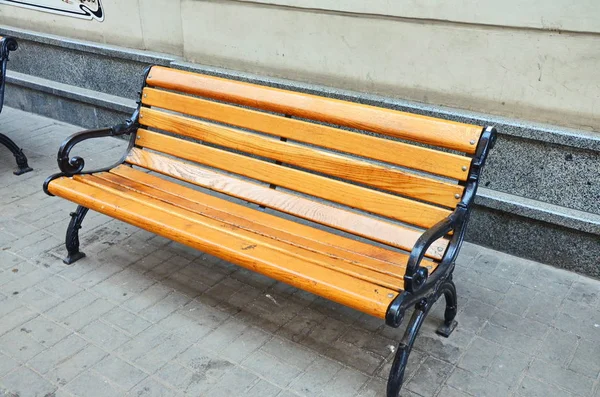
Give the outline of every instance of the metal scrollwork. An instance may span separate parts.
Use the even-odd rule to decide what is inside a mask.
[[[140,99],[137,103],[138,105],[132,116],[125,123],[119,124],[109,128],[96,129],[83,131],[70,136],[61,146],[58,151],[57,160],[58,165],[61,172],[50,176],[44,182],[43,189],[46,194],[53,196],[49,189],[49,184],[55,179],[65,176],[72,176],[78,174],[87,174],[107,171],[123,163],[126,157],[135,143],[135,134],[133,134],[139,127],[139,117],[141,105],[141,91],[140,93]],[[70,156],[71,150],[79,143],[85,140],[94,138],[123,136],[131,134],[128,147],[122,157],[117,163],[105,168],[94,170],[84,171],[85,165],[85,161],[81,156]],[[142,91],[145,86],[147,77],[151,70],[151,66],[146,68],[142,85]]]
[[[106,171],[123,162],[125,157],[133,145],[133,139],[130,140],[129,146],[123,157],[117,164],[101,169],[83,172],[85,165],[85,160],[79,156],[71,156],[70,153],[75,146],[85,140],[89,139],[107,137],[116,137],[130,134],[136,131],[139,126],[138,122],[139,110],[139,106],[135,111],[131,118],[124,123],[108,128],[88,130],[76,133],[65,140],[59,149],[57,156],[57,162],[61,172],[53,175],[46,179],[43,186],[44,192],[49,195],[52,196],[47,187],[51,181],[62,176],[71,176],[84,173],[92,173]]]
[[[82,171],[85,165],[85,162],[83,158],[78,156],[76,156],[69,159],[67,158],[61,158],[58,160],[59,164],[59,167],[65,174],[70,175],[76,174]]]
[[[414,306],[415,309],[397,351],[388,380],[387,397],[397,397],[400,392],[408,359],[417,335],[426,316],[435,302],[444,294],[446,306],[443,323],[435,332],[447,338],[458,325],[454,319],[457,313],[457,292],[452,277],[456,259],[466,233],[466,226],[477,190],[482,168],[489,152],[496,140],[496,130],[492,127],[488,127],[483,132],[472,162],[462,199],[452,214],[422,234],[415,244],[410,254],[404,278],[404,290],[391,302],[386,314],[386,324],[393,327],[399,327],[408,309]],[[453,232],[445,252],[435,271],[431,274],[421,264],[427,251],[433,242],[447,235]]]
[[[61,172],[50,176],[45,181],[43,185],[44,192],[50,196],[54,195],[50,192],[50,183],[54,180],[61,177],[69,177],[78,174],[89,174],[107,171],[125,162],[126,157],[133,147],[135,143],[136,132],[139,127],[139,119],[140,109],[142,105],[140,92],[140,99],[137,103],[138,105],[131,118],[122,123],[109,128],[96,129],[79,132],[71,136],[65,140],[59,149],[57,156],[58,165]],[[71,156],[70,152],[76,145],[85,140],[95,138],[124,136],[122,135],[131,135],[128,146],[120,161],[108,167],[101,169],[84,171],[85,165],[85,160],[79,156]],[[71,214],[71,219],[66,234],[65,243],[68,253],[63,263],[71,264],[86,256],[79,249],[79,231],[85,217],[88,212],[88,208],[79,205],[76,211]],[[145,71],[142,89],[146,86],[146,79],[152,67],[148,67]]]
[[[8,52],[11,51],[15,51],[18,49],[18,45],[17,40],[11,37],[5,37],[1,40],[0,49],[2,56],[0,57],[8,59]]]

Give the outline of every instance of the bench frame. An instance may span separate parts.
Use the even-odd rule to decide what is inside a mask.
[[[457,295],[453,277],[455,262],[466,233],[466,227],[480,180],[481,172],[490,150],[495,144],[497,133],[495,127],[485,127],[482,133],[465,182],[460,182],[465,188],[462,200],[448,217],[427,230],[417,241],[410,254],[404,279],[405,288],[392,302],[387,310],[385,321],[387,325],[396,328],[400,326],[407,312],[414,307],[413,312],[395,355],[387,386],[387,397],[397,397],[400,392],[408,359],[418,333],[428,313],[437,300],[443,295],[446,305],[443,324],[435,332],[448,338],[457,325],[455,318],[457,311]],[[61,172],[48,177],[44,183],[44,191],[52,197],[47,187],[51,181],[62,176],[72,176],[78,174],[89,174],[108,171],[125,162],[126,155],[134,146],[136,138],[136,130],[140,127],[139,114],[142,106],[140,97],[138,105],[131,118],[122,124],[107,128],[82,131],[69,137],[59,148],[57,160]],[[131,134],[128,147],[122,159],[112,166],[96,170],[84,171],[85,161],[79,156],[71,157],[70,152],[77,144],[85,140],[94,138],[123,136]],[[63,260],[65,264],[71,264],[86,255],[79,250],[79,239],[78,232],[88,209],[79,205],[77,210],[72,213],[66,236],[67,257]],[[430,275],[426,267],[419,266],[427,250],[435,241],[451,233],[453,233],[445,253],[434,273]],[[142,88],[146,87],[146,80],[151,68],[145,70]]]
[[[0,113],[3,107],[5,84],[7,67],[7,63],[9,59],[9,55],[10,51],[16,51],[18,48],[18,43],[13,37],[2,37],[0,40],[0,65],[1,69],[0,74]],[[28,160],[24,154],[22,149],[17,146],[10,138],[5,135],[0,133],[0,144],[9,149],[14,155],[17,165],[17,169],[13,173],[16,175],[20,175],[32,171],[28,164]]]

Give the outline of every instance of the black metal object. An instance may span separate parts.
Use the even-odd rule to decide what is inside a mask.
[[[46,194],[53,196],[48,188],[51,181],[57,178],[65,176],[69,177],[78,174],[86,174],[107,171],[124,162],[125,158],[134,144],[135,140],[135,133],[131,137],[128,147],[123,156],[116,164],[101,169],[84,171],[85,163],[84,159],[78,156],[70,157],[70,151],[79,143],[88,139],[104,137],[115,137],[130,134],[136,131],[139,126],[138,122],[139,110],[139,105],[131,118],[124,123],[110,128],[89,130],[83,131],[72,135],[62,144],[58,152],[57,158],[58,166],[62,172],[52,175],[45,180],[43,184],[43,189]],[[89,209],[79,205],[75,213],[71,213],[71,220],[67,229],[65,245],[68,253],[63,262],[69,265],[84,257],[84,253],[79,251],[79,231],[82,222]]]
[[[441,287],[439,291],[440,295],[444,294],[446,303],[446,307],[444,315],[444,322],[436,331],[436,333],[447,338],[453,331],[456,327],[458,323],[454,320],[457,313],[457,297],[456,288],[452,279],[452,275],[451,273],[448,279]]]
[[[3,107],[6,78],[7,63],[9,59],[9,52],[18,50],[18,43],[13,37],[3,37],[0,41],[0,113]],[[5,135],[0,133],[0,144],[9,149],[13,154],[17,164],[17,168],[13,173],[16,175],[20,175],[33,170],[28,166],[28,161],[22,150],[10,138]]]
[[[138,105],[132,116],[124,123],[108,128],[88,130],[76,133],[65,140],[59,149],[57,156],[57,162],[61,172],[50,176],[43,182],[43,189],[46,194],[53,196],[49,189],[49,184],[55,179],[62,177],[69,177],[80,174],[89,174],[108,171],[125,162],[126,157],[135,144],[136,137],[135,133],[139,127],[139,115],[142,104],[140,99]],[[78,156],[71,157],[70,151],[78,144],[88,139],[108,137],[116,137],[131,134],[128,147],[120,160],[110,166],[99,169],[84,171],[85,161],[82,157]],[[71,213],[71,220],[67,229],[66,238],[67,257],[62,261],[66,264],[71,264],[86,256],[79,249],[79,232],[82,223],[89,209],[79,205],[75,213]],[[146,80],[152,66],[148,66],[145,71],[143,80],[142,89],[146,86]]]
[[[446,299],[446,308],[444,325],[438,329],[447,332],[446,337],[450,334],[457,324],[454,320],[457,311],[456,302],[456,289],[450,277],[450,278],[444,281],[429,299],[421,299],[415,305],[415,309],[403,337],[400,342],[393,362],[388,380],[387,389],[387,393],[388,397],[398,397],[403,383],[404,375],[409,356],[419,331],[428,313],[439,297],[443,294]]]
[[[132,134],[139,128],[139,115],[141,104],[138,100],[138,105],[131,118],[124,123],[111,127],[107,128],[87,130],[76,133],[72,135],[64,141],[59,149],[57,156],[57,162],[61,172],[50,176],[43,182],[43,189],[46,194],[53,196],[48,187],[51,181],[60,177],[66,176],[68,177],[79,174],[89,174],[108,171],[119,165],[124,163],[126,157],[135,143],[136,134]],[[116,137],[131,134],[129,144],[121,159],[114,164],[103,168],[92,170],[84,171],[85,161],[82,157],[78,156],[71,157],[70,152],[76,145],[88,139],[108,137]],[[148,67],[146,74],[150,71]]]
[[[85,257],[85,253],[81,252],[79,249],[80,244],[79,239],[79,229],[81,229],[81,225],[89,209],[82,206],[78,206],[75,212],[70,214],[71,218],[66,234],[66,239],[67,257],[63,261],[65,264],[69,265],[82,258]]]
[[[15,158],[17,165],[17,169],[12,172],[16,175],[20,175],[32,171],[32,168],[28,166],[28,161],[21,148],[18,147],[10,138],[5,135],[0,133],[0,144],[4,146],[10,150],[13,154]]]
[[[417,303],[409,324],[398,347],[391,369],[387,385],[387,393],[388,397],[393,396],[395,397],[399,395],[403,382],[405,370],[409,356],[421,326],[431,306],[424,300]]]
[[[397,296],[388,308],[386,315],[386,324],[393,327],[398,327],[401,323],[406,311],[414,305],[415,310],[404,335],[399,345],[388,380],[387,391],[388,397],[398,397],[402,385],[406,364],[417,334],[424,320],[434,303],[444,294],[446,302],[446,308],[444,316],[444,323],[437,329],[436,333],[448,338],[457,325],[455,318],[457,311],[457,299],[456,288],[452,280],[452,274],[455,265],[455,261],[463,242],[470,213],[477,190],[481,173],[489,152],[495,143],[496,137],[496,131],[494,127],[486,127],[482,133],[468,175],[463,196],[453,213],[422,234],[415,244],[410,254],[404,279],[405,285],[404,291]],[[453,235],[439,264],[434,272],[430,275],[426,267],[421,266],[425,253],[432,243],[445,236],[452,231]]]

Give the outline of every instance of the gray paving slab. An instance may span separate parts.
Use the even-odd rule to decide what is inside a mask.
[[[0,115],[0,131],[14,136],[30,155],[34,172],[18,177],[11,174],[12,159],[0,156],[0,395],[81,396],[297,396],[384,396],[387,376],[402,332],[386,327],[381,321],[311,295],[99,214],[89,214],[81,233],[82,246],[88,257],[69,267],[62,263],[64,234],[73,205],[61,199],[47,197],[40,191],[43,179],[57,170],[55,157],[58,143],[80,128],[6,107]],[[459,295],[458,329],[448,340],[433,333],[443,315],[443,307],[435,307],[423,326],[406,372],[404,397],[528,396],[600,397],[600,282],[589,278],[466,243],[457,262],[455,278]],[[125,142],[107,138],[82,149],[98,163],[114,161]]]

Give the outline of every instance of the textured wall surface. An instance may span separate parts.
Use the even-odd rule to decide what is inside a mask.
[[[574,3],[568,0],[554,0],[550,2],[535,1],[507,0],[500,2],[496,0],[457,0],[453,1],[437,0],[422,1],[418,0],[371,0],[367,1],[361,0],[240,0],[249,3],[258,3],[319,10],[327,10],[360,14],[365,14],[428,20],[446,21],[480,25],[493,25],[501,27],[511,27],[584,32],[600,32],[600,9],[595,0],[584,0]]]
[[[178,55],[182,53],[183,45],[181,34],[181,16],[179,0],[102,0],[105,16],[104,21],[100,22],[80,19],[27,9],[9,5],[0,5],[0,23],[20,28],[102,43],[169,53]]]
[[[571,4],[565,0],[554,1],[549,4],[540,0],[523,3],[516,0],[497,2],[491,0],[447,2],[436,0],[430,2],[375,0],[367,2],[356,0],[215,0],[211,1],[185,0],[104,0],[105,17],[103,22],[82,20],[4,5],[0,6],[0,24],[102,43],[171,54],[193,62],[411,100],[596,131],[600,131],[600,38],[600,7],[591,0]]]
[[[182,10],[186,16],[183,21],[184,55],[190,61],[287,77],[300,80],[346,87],[351,89],[401,97],[424,102],[444,104],[497,114],[510,115],[560,124],[564,123],[600,129],[600,101],[598,97],[600,81],[600,36],[525,29],[498,29],[452,24],[335,14],[234,2],[223,3],[184,1]],[[209,35],[210,40],[193,40]]]

